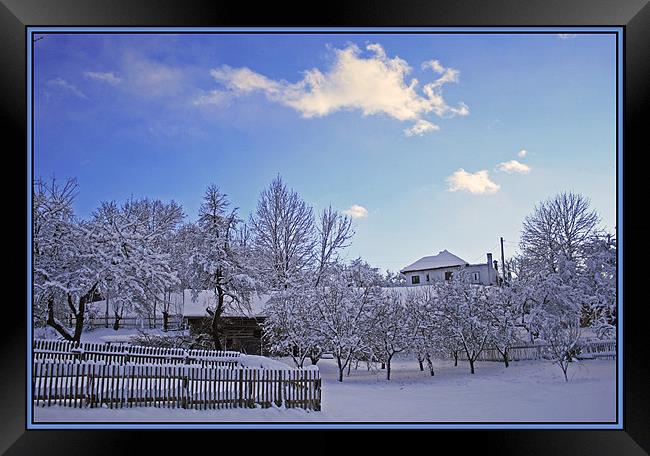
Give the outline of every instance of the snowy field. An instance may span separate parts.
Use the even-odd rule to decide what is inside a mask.
[[[432,378],[426,372],[420,372],[416,361],[405,359],[394,361],[391,381],[385,380],[385,371],[368,372],[363,364],[341,383],[336,381],[337,368],[334,359],[324,359],[318,363],[323,379],[321,412],[292,409],[240,409],[200,411],[158,408],[110,409],[75,409],[63,407],[34,407],[34,422],[392,422],[610,422],[615,420],[616,394],[616,360],[590,360],[572,364],[569,369],[570,382],[565,382],[560,369],[546,361],[528,361],[512,362],[507,370],[501,363],[481,362],[476,364],[477,373],[472,376],[466,363],[460,362],[458,367],[453,367],[453,361],[436,361],[436,375]]]

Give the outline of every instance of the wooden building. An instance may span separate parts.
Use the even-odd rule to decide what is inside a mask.
[[[221,331],[222,335],[222,344],[224,349],[238,351],[248,354],[266,354],[262,337],[263,333],[262,324],[265,318],[264,311],[264,304],[269,300],[270,294],[260,296],[253,296],[249,305],[241,308],[229,304],[221,317],[222,323]],[[196,294],[189,290],[185,290],[183,298],[183,317],[190,331],[190,335],[196,335],[202,333],[211,334],[211,318],[206,309],[214,308],[216,299],[213,291],[206,290],[200,291]]]

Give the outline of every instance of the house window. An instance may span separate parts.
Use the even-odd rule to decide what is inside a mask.
[[[480,272],[473,272],[472,276],[474,284],[475,283],[479,283],[480,281]]]
[[[419,275],[415,275],[411,277],[412,284],[418,284],[420,283],[420,279]]]
[[[426,275],[426,281],[428,282],[430,281],[430,277],[428,273]]]
[[[445,274],[445,280],[448,281],[452,280],[453,274],[453,272],[451,271],[446,271]]]

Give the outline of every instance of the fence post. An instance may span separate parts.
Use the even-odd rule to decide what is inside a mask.
[[[189,380],[187,374],[186,368],[185,366],[181,366],[182,378],[182,408],[187,409],[188,404],[189,388]]]

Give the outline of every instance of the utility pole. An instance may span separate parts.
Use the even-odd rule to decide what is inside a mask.
[[[504,244],[503,246],[504,241],[503,237],[500,238],[501,248],[501,262],[502,268],[503,282],[505,283],[506,278],[506,274],[504,256]]]

